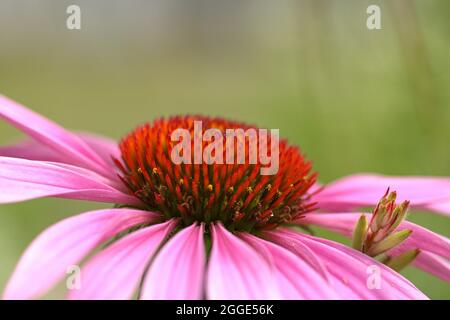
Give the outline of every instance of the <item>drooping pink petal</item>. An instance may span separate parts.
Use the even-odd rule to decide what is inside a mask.
[[[338,292],[334,290],[323,276],[302,259],[286,249],[282,247],[249,234],[241,232],[240,237],[248,243],[263,256],[273,263],[274,270],[274,274],[282,299],[336,299],[339,297]]]
[[[419,263],[414,264],[420,268],[425,265],[427,270],[442,278],[442,271],[446,270],[441,268],[442,264],[440,260],[430,259],[427,263],[427,257],[434,257],[426,254],[426,252],[432,253],[450,260],[450,240],[425,228],[408,221],[403,221],[398,228],[398,230],[408,229],[413,231],[411,235],[402,243],[388,252],[394,256],[405,251],[418,248],[422,250],[419,256]],[[308,214],[298,221],[300,224],[314,224],[339,233],[351,238],[355,225],[361,214],[355,213],[319,213],[317,214]],[[436,269],[442,270],[436,274],[431,271]],[[435,268],[432,265],[437,262]]]
[[[6,287],[3,298],[8,299],[30,299],[35,298],[43,294],[62,278],[66,274],[68,267],[75,265],[85,256],[98,245],[120,232],[138,224],[155,222],[159,218],[158,214],[145,211],[126,209],[107,209],[84,213],[61,221],[44,231],[31,243],[22,256],[15,270]]]
[[[95,151],[97,155],[101,157],[106,163],[110,164],[113,168],[115,167],[112,158],[120,158],[120,152],[119,147],[117,141],[114,140],[108,137],[102,136],[102,135],[84,132],[75,132],[91,149]]]
[[[282,245],[283,247],[287,248],[301,258],[305,262],[307,263],[319,273],[324,279],[328,280],[329,275],[324,265],[323,261],[320,260],[310,248],[302,243],[298,242],[291,242],[288,238],[284,239],[280,238],[278,243]]]
[[[42,161],[57,162],[67,163],[62,155],[56,152],[52,149],[33,140],[26,140],[15,144],[6,146],[0,146],[0,156],[5,157],[19,158],[23,159],[32,160]]]
[[[336,269],[328,270],[331,266],[328,258],[324,258],[322,254],[315,253],[316,257],[321,260],[322,264],[324,264],[327,270],[327,277],[329,285],[334,288],[336,292],[338,292],[341,299],[352,300],[365,299],[369,299],[370,295],[366,291],[366,289],[359,286],[349,285],[349,281],[342,271],[338,272]],[[306,244],[288,235],[288,236],[281,232],[269,232],[264,235],[272,241],[284,247],[289,250],[295,254],[297,254],[296,250],[292,249],[299,245],[305,246],[309,248]]]
[[[335,286],[347,299],[426,299],[428,298],[412,284],[399,274],[384,265],[362,253],[339,243],[299,233],[292,230],[284,229],[278,229],[280,230],[267,232],[267,235],[271,241],[278,242],[278,239],[287,237],[293,241],[302,242],[307,245],[322,259],[326,262],[327,270],[332,276],[333,280],[331,284]],[[378,276],[371,273],[374,269],[379,271],[379,281],[380,286],[371,286],[371,276]]]
[[[403,251],[417,248],[434,253],[445,258],[450,259],[450,240],[423,227],[408,221],[403,221],[398,227],[397,231],[408,229],[413,231],[411,235],[401,244],[394,249],[396,251]],[[304,218],[299,220],[299,223],[305,224],[313,224],[321,226],[349,237],[351,236],[356,223],[361,214],[355,213],[321,213],[317,214],[309,214],[304,216]],[[370,218],[370,213],[366,215]]]
[[[157,299],[184,300],[201,299],[203,296],[203,281],[205,274],[205,252],[203,235],[204,229],[203,224],[199,226],[193,224],[178,233],[165,244],[152,263],[148,271],[142,287],[140,299]]]
[[[425,206],[424,207],[425,210],[433,211],[434,212],[438,212],[450,215],[450,199],[446,199],[448,200],[440,200],[434,203],[430,203]]]
[[[450,263],[445,259],[435,254],[426,251],[422,251],[416,258],[413,263],[416,267],[424,271],[434,275],[440,278],[445,281],[450,282]]]
[[[81,138],[42,116],[4,96],[0,95],[0,118],[2,118],[37,141],[53,149],[57,152],[82,164],[87,168],[104,175],[108,177],[112,177],[111,167],[95,152]]]
[[[268,261],[264,259],[251,247],[242,240],[228,231],[219,223],[215,224],[211,224],[212,238],[212,247],[209,260],[206,288],[207,292],[207,298],[212,299],[235,299],[239,300],[244,299],[275,299],[280,297],[274,279],[274,272]]]
[[[130,234],[117,241],[98,253],[81,268],[81,285],[79,289],[70,290],[68,294],[68,299],[105,299],[109,300],[130,299],[137,288],[151,258],[162,242],[170,233],[174,228],[176,224],[176,220],[170,220],[166,222],[141,229]]]
[[[324,258],[315,254],[315,257],[320,260],[322,265],[326,265],[325,266],[327,277],[327,284],[335,290],[339,295],[339,299],[349,299],[353,300],[363,298],[351,288],[346,285],[342,278],[337,277],[335,273],[329,272],[327,267],[329,264],[326,259],[322,259]],[[298,250],[295,248],[299,246],[308,247],[309,250],[312,251],[307,245],[301,242],[296,240],[292,240],[292,237],[287,237],[282,234],[280,235],[276,233],[268,233],[268,239],[276,243],[290,251],[298,256]]]
[[[0,203],[10,203],[51,196],[64,198],[105,202],[124,204],[138,204],[137,198],[121,191],[124,187],[97,174],[86,169],[64,164],[5,157],[0,157]]]
[[[66,156],[55,150],[35,140],[27,139],[14,144],[6,146],[0,146],[0,156],[20,158],[25,159],[42,161],[59,162],[83,167],[83,164],[76,160]],[[120,158],[120,152],[117,144],[114,140],[104,137],[88,133],[77,133],[77,135],[91,147],[105,162],[111,164],[111,170],[113,173],[115,166],[111,158]]]
[[[324,187],[321,183],[317,182],[315,182],[310,188],[308,191],[308,194],[312,195],[317,193],[321,191]]]
[[[322,191],[314,195],[314,201],[319,202],[318,206],[325,211],[331,212],[346,211],[359,207],[366,206],[375,206],[388,187],[392,190],[397,191],[399,201],[406,200],[411,200],[411,207],[421,209],[430,210],[450,215],[450,179],[446,178],[432,177],[393,177],[370,174],[358,174],[345,177],[335,181],[326,186]]]

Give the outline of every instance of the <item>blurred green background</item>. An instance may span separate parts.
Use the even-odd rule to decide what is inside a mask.
[[[46,1],[3,0],[0,4],[0,92],[19,101],[70,129],[96,132],[118,139],[139,124],[163,115],[193,113],[225,116],[280,130],[281,135],[298,144],[313,162],[323,183],[354,172],[374,172],[399,175],[429,175],[450,176],[450,0],[343,1],[290,1],[282,0],[222,1],[200,0],[120,1]],[[65,217],[103,206],[97,204],[55,199],[46,199],[0,207],[0,292],[21,253],[37,234],[51,224]],[[409,267],[404,274],[432,298],[450,299],[450,285]],[[414,213],[408,218],[444,235],[450,236],[450,224],[447,218],[427,213]],[[66,7],[77,3],[81,8],[81,30],[67,30],[66,25]],[[377,3],[381,8],[382,30],[368,30],[366,7]],[[4,123],[0,123],[0,144],[18,140],[21,134]],[[48,294],[49,298],[62,297],[62,285]],[[320,230],[319,235],[332,236]]]

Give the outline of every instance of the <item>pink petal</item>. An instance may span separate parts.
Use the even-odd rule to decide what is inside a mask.
[[[369,174],[359,174],[342,178],[329,184],[320,192],[314,196],[314,201],[318,201],[320,209],[337,212],[337,210],[342,211],[364,206],[375,206],[388,187],[392,190],[395,190],[399,196],[399,201],[406,200],[410,200],[412,208],[431,210],[450,215],[450,179],[435,177],[392,177]]]
[[[396,251],[403,251],[417,248],[431,252],[446,258],[450,260],[450,240],[423,227],[408,221],[403,221],[400,225],[397,230],[401,230],[408,229],[413,231],[411,235],[400,245],[396,247]],[[304,224],[315,224],[350,237],[357,221],[361,215],[357,213],[332,213],[328,214],[324,213],[320,213],[316,214],[308,214],[298,222]],[[366,215],[370,218],[370,213]]]
[[[389,252],[394,256],[404,251],[418,248],[423,251],[419,255],[421,263],[415,265],[418,267],[426,265],[428,270],[433,270],[433,263],[437,263],[434,258],[427,262],[429,255],[425,254],[427,252],[432,253],[450,260],[450,241],[449,239],[408,221],[404,221],[399,225],[398,230],[408,229],[413,231],[411,235],[401,244]],[[314,224],[342,234],[346,236],[351,237],[355,225],[361,214],[355,213],[320,213],[316,214],[308,214],[298,222],[304,224]],[[436,268],[441,265],[440,260]],[[442,278],[442,273],[437,274]]]
[[[307,193],[311,195],[321,191],[322,190],[324,186],[321,183],[317,182],[313,184],[308,191],[309,192]]]
[[[280,229],[282,230],[269,232],[270,239],[276,242],[279,237],[287,237],[294,241],[302,242],[307,245],[322,259],[326,262],[327,268],[333,279],[332,284],[341,289],[346,287],[347,291],[340,291],[343,294],[353,293],[346,298],[373,299],[427,299],[425,295],[418,290],[415,286],[399,274],[384,265],[360,252],[335,242],[310,236],[286,229]],[[375,267],[380,270],[381,288],[374,288],[370,289],[367,282],[369,278],[368,267]]]
[[[74,199],[116,203],[123,204],[139,204],[139,201],[133,196],[126,194],[118,189],[123,189],[125,186],[120,186],[113,182],[91,171],[73,166],[56,163],[46,162],[4,157],[0,157],[0,203],[10,203],[51,196]]]
[[[119,148],[118,143],[114,140],[108,137],[101,136],[101,135],[83,132],[77,132],[76,134],[93,150],[95,151],[97,155],[101,157],[105,162],[115,167],[114,162],[113,164],[112,158],[118,158],[119,160],[121,154]]]
[[[176,220],[170,220],[166,222],[141,229],[130,234],[117,241],[98,253],[81,268],[81,287],[76,290],[69,290],[68,299],[106,299],[111,300],[126,299],[130,299],[137,288],[149,261],[162,242],[174,228],[176,224]]]
[[[365,297],[365,295],[354,291],[351,287],[348,286],[348,281],[343,280],[349,280],[334,273],[336,272],[328,272],[327,264],[329,268],[329,263],[327,259],[323,259],[323,257],[318,255],[314,253],[314,255],[320,262],[324,266],[327,277],[327,284],[333,288],[339,295],[340,299],[361,299]],[[274,242],[285,248],[293,253],[297,255],[301,258],[303,256],[298,253],[297,247],[306,247],[312,252],[315,252],[305,244],[304,243],[282,233],[276,232],[269,232],[264,234],[269,240]]]
[[[144,282],[141,293],[141,299],[168,299],[172,300],[201,299],[203,296],[203,280],[205,272],[205,252],[203,235],[204,231],[203,223],[202,226],[192,225],[184,229],[175,235],[161,250],[156,256],[149,269]]]
[[[19,142],[13,145],[3,146],[0,147],[0,156],[5,157],[9,157],[25,159],[32,160],[44,161],[57,162],[67,163],[65,158],[60,154],[56,152],[52,149],[37,142],[33,140],[27,140]]]
[[[246,299],[275,299],[279,297],[278,291],[274,279],[274,274],[269,263],[265,260],[252,248],[242,240],[235,236],[219,224],[211,224],[212,238],[212,247],[209,260],[206,285],[207,295],[208,299],[235,299],[239,300]]]
[[[287,248],[302,259],[303,261],[307,263],[319,273],[324,279],[328,280],[329,275],[323,263],[315,254],[310,248],[302,243],[298,242],[293,242],[286,238],[287,239],[280,238],[277,243],[283,247]]]
[[[280,246],[246,233],[241,233],[241,238],[251,245],[258,252],[272,262],[274,269],[275,277],[282,299],[334,299],[338,298],[338,294],[329,284],[326,278],[325,278],[307,263],[293,253]]]
[[[425,206],[424,209],[435,212],[438,212],[446,214],[450,214],[450,199],[446,199],[448,200],[440,200],[433,203],[430,203]]]
[[[450,282],[450,265],[448,260],[444,259],[439,256],[426,251],[422,251],[417,257],[414,261],[413,264],[418,268],[436,276],[440,278],[445,281]]]
[[[84,213],[64,220],[50,227],[39,235],[29,246],[24,253],[6,287],[4,294],[4,299],[31,299],[42,295],[65,275],[69,266],[75,265],[94,248],[114,235],[135,225],[152,222],[159,218],[157,214],[145,211],[126,209],[107,209]]]
[[[51,148],[35,140],[25,140],[13,145],[5,146],[0,147],[0,156],[20,158],[32,160],[59,162],[83,167],[84,164],[69,157],[67,157]],[[120,152],[117,144],[115,141],[105,137],[86,133],[77,133],[77,135],[103,159],[107,163],[111,164],[111,170],[113,173],[115,166],[111,158],[120,158]]]
[[[87,168],[110,177],[112,173],[108,164],[85,143],[82,139],[49,120],[4,96],[0,95],[0,118],[2,118],[37,141],[53,149],[57,152],[69,158],[82,164]]]

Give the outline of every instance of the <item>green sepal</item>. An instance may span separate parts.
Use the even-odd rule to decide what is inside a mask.
[[[385,264],[389,267],[398,272],[405,268],[407,266],[412,262],[413,262],[420,252],[420,249],[414,249],[405,252],[395,257],[390,257],[386,263]]]
[[[365,215],[361,215],[354,229],[353,235],[352,246],[355,249],[361,251],[363,250],[363,244],[365,240],[366,237],[368,224],[367,219]]]
[[[390,235],[385,238],[377,243],[373,244],[370,249],[368,253],[371,256],[376,256],[398,245],[408,238],[411,233],[412,233],[412,230],[407,230],[405,229]]]

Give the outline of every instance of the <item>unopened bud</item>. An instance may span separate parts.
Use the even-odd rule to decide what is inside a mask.
[[[365,215],[361,215],[355,227],[353,235],[353,240],[352,245],[354,249],[362,251],[363,249],[363,245],[366,237],[368,225],[367,219],[366,219]]]
[[[394,217],[393,218],[392,224],[387,231],[388,233],[395,231],[395,230],[406,217],[409,205],[409,201],[405,201],[402,203],[396,208]]]

